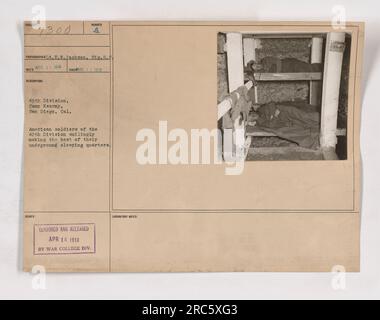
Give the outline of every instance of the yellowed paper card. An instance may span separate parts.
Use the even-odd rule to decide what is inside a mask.
[[[38,264],[50,272],[167,272],[278,271],[327,272],[339,265],[347,271],[360,271],[360,199],[361,192],[359,131],[360,127],[360,83],[364,30],[364,23],[350,22],[343,28],[324,22],[180,22],[55,21],[41,24],[25,22],[24,37],[25,132],[24,141],[24,267],[27,272]]]

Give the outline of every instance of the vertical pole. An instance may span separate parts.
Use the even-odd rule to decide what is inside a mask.
[[[228,79],[229,85],[229,92],[232,92],[244,84],[244,73],[243,52],[243,48],[242,33],[227,33],[227,40],[226,44],[227,52]]]
[[[244,72],[243,49],[243,41],[241,33],[227,33],[226,38],[227,60],[228,74],[229,92],[231,93],[240,87],[244,85]],[[237,146],[235,145],[236,141],[232,141],[232,145],[230,149],[226,148],[226,144],[224,144],[225,148],[223,150],[224,158],[225,160],[233,154],[230,153],[233,153],[236,161],[236,151]],[[223,133],[232,132],[234,137],[237,131],[233,127],[232,131],[228,130]],[[225,141],[228,145],[231,142],[224,134],[226,140]]]
[[[251,60],[256,61],[256,54],[257,40],[253,38],[243,38],[243,42],[244,62],[244,66],[248,66],[247,65]],[[254,103],[258,104],[258,97],[257,86],[256,84],[254,88],[255,94],[255,99]]]
[[[322,101],[321,118],[321,130],[320,143],[323,151],[335,151],[337,140],[336,136],[340,85],[344,49],[345,41],[345,33],[341,32],[332,32],[327,34],[324,72]]]
[[[255,44],[255,39],[253,38],[244,38],[243,41],[244,62],[244,66],[247,66],[248,62],[257,60],[256,59]]]
[[[312,39],[311,50],[311,63],[322,63],[323,40],[323,38],[321,37],[313,37]],[[310,81],[310,86],[309,103],[312,105],[318,105],[322,102],[320,98],[322,86],[320,81],[312,81],[314,80]]]

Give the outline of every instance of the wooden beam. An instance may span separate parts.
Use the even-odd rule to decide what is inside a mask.
[[[230,98],[226,98],[228,99],[224,99],[221,103],[219,103],[217,107],[218,119],[219,121],[232,107],[232,100]]]
[[[310,39],[314,37],[325,37],[325,35],[323,34],[302,33],[274,33],[276,34],[270,33],[254,33],[247,31],[248,32],[242,31],[244,32],[240,32],[243,34],[243,38],[246,38],[253,37],[257,39],[265,39],[269,38],[270,39],[277,39],[288,38],[293,39],[291,38],[298,39],[296,38],[306,39]]]
[[[255,73],[255,77],[256,81],[303,81],[318,80],[322,80],[322,73],[316,72],[318,73],[304,73],[298,72],[296,73]]]
[[[337,143],[337,139],[336,135],[339,99],[340,84],[343,58],[343,54],[345,43],[345,32],[332,32],[327,34],[324,72],[321,115],[321,129],[320,144],[322,149],[326,149],[335,148]]]
[[[323,48],[323,41],[325,40],[321,37],[313,37],[312,39],[311,50],[311,63],[317,63],[321,64],[322,62]],[[320,81],[312,80],[310,81],[309,90],[309,103],[312,105],[320,105],[321,101],[322,85]]]
[[[226,42],[227,60],[228,76],[229,92],[232,92],[244,84],[244,73],[243,52],[243,48],[242,33],[227,33],[226,37],[227,41]]]
[[[277,135],[273,133],[264,131],[255,131],[251,132],[247,132],[247,136],[260,137],[277,137]]]
[[[244,63],[245,68],[249,62],[253,60],[254,62],[256,59],[256,55],[255,48],[256,50],[255,39],[253,38],[243,38],[243,45]]]
[[[247,136],[260,137],[277,137],[277,135],[271,132],[263,131],[259,129],[252,131],[251,130],[253,129],[247,129],[247,133],[246,134]],[[337,129],[336,134],[336,136],[346,136],[346,129]],[[249,130],[251,131],[248,131]]]
[[[322,63],[323,50],[323,43],[324,39],[321,37],[314,37],[312,38],[311,51],[311,63]]]

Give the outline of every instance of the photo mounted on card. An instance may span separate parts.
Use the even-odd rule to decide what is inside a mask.
[[[36,265],[44,266],[48,272],[196,272],[275,271],[330,272],[338,265],[348,271],[360,271],[360,171],[360,81],[364,36],[364,23],[348,21],[344,26],[323,22],[184,22],[51,21],[42,26],[25,21],[24,42],[25,119],[24,210],[24,270],[29,271]]]

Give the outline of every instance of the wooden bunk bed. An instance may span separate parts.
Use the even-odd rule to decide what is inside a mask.
[[[229,90],[231,94],[238,88],[244,85],[250,89],[254,84],[249,79],[245,77],[244,68],[248,61],[256,60],[255,53],[256,46],[255,41],[259,38],[310,38],[312,42],[310,63],[322,63],[323,55],[323,46],[326,47],[324,66],[324,72],[304,72],[282,73],[255,73],[255,82],[266,81],[305,81],[309,82],[309,104],[321,104],[321,123],[320,150],[315,151],[323,154],[323,159],[332,160],[338,159],[335,152],[335,148],[337,141],[337,137],[346,135],[346,129],[338,129],[336,126],[336,121],[338,109],[338,98],[340,82],[340,75],[342,64],[343,54],[338,55],[329,48],[336,43],[344,43],[344,33],[336,32],[323,35],[297,34],[272,35],[268,34],[262,35],[253,35],[245,36],[241,33],[226,33],[227,40],[225,48],[227,55]],[[250,147],[252,137],[277,137],[274,133],[263,131],[256,127],[245,127],[245,132],[246,140],[244,144],[246,149],[245,154],[261,152],[253,149],[262,149],[263,153],[274,152],[283,152],[285,148],[278,147],[256,148]],[[234,105],[227,99],[218,105],[218,120],[222,118]],[[257,87],[255,87],[256,92],[255,96],[257,101]],[[339,80],[336,76],[336,72],[339,72]],[[322,91],[322,100],[319,99]],[[306,150],[312,152],[314,150]]]

